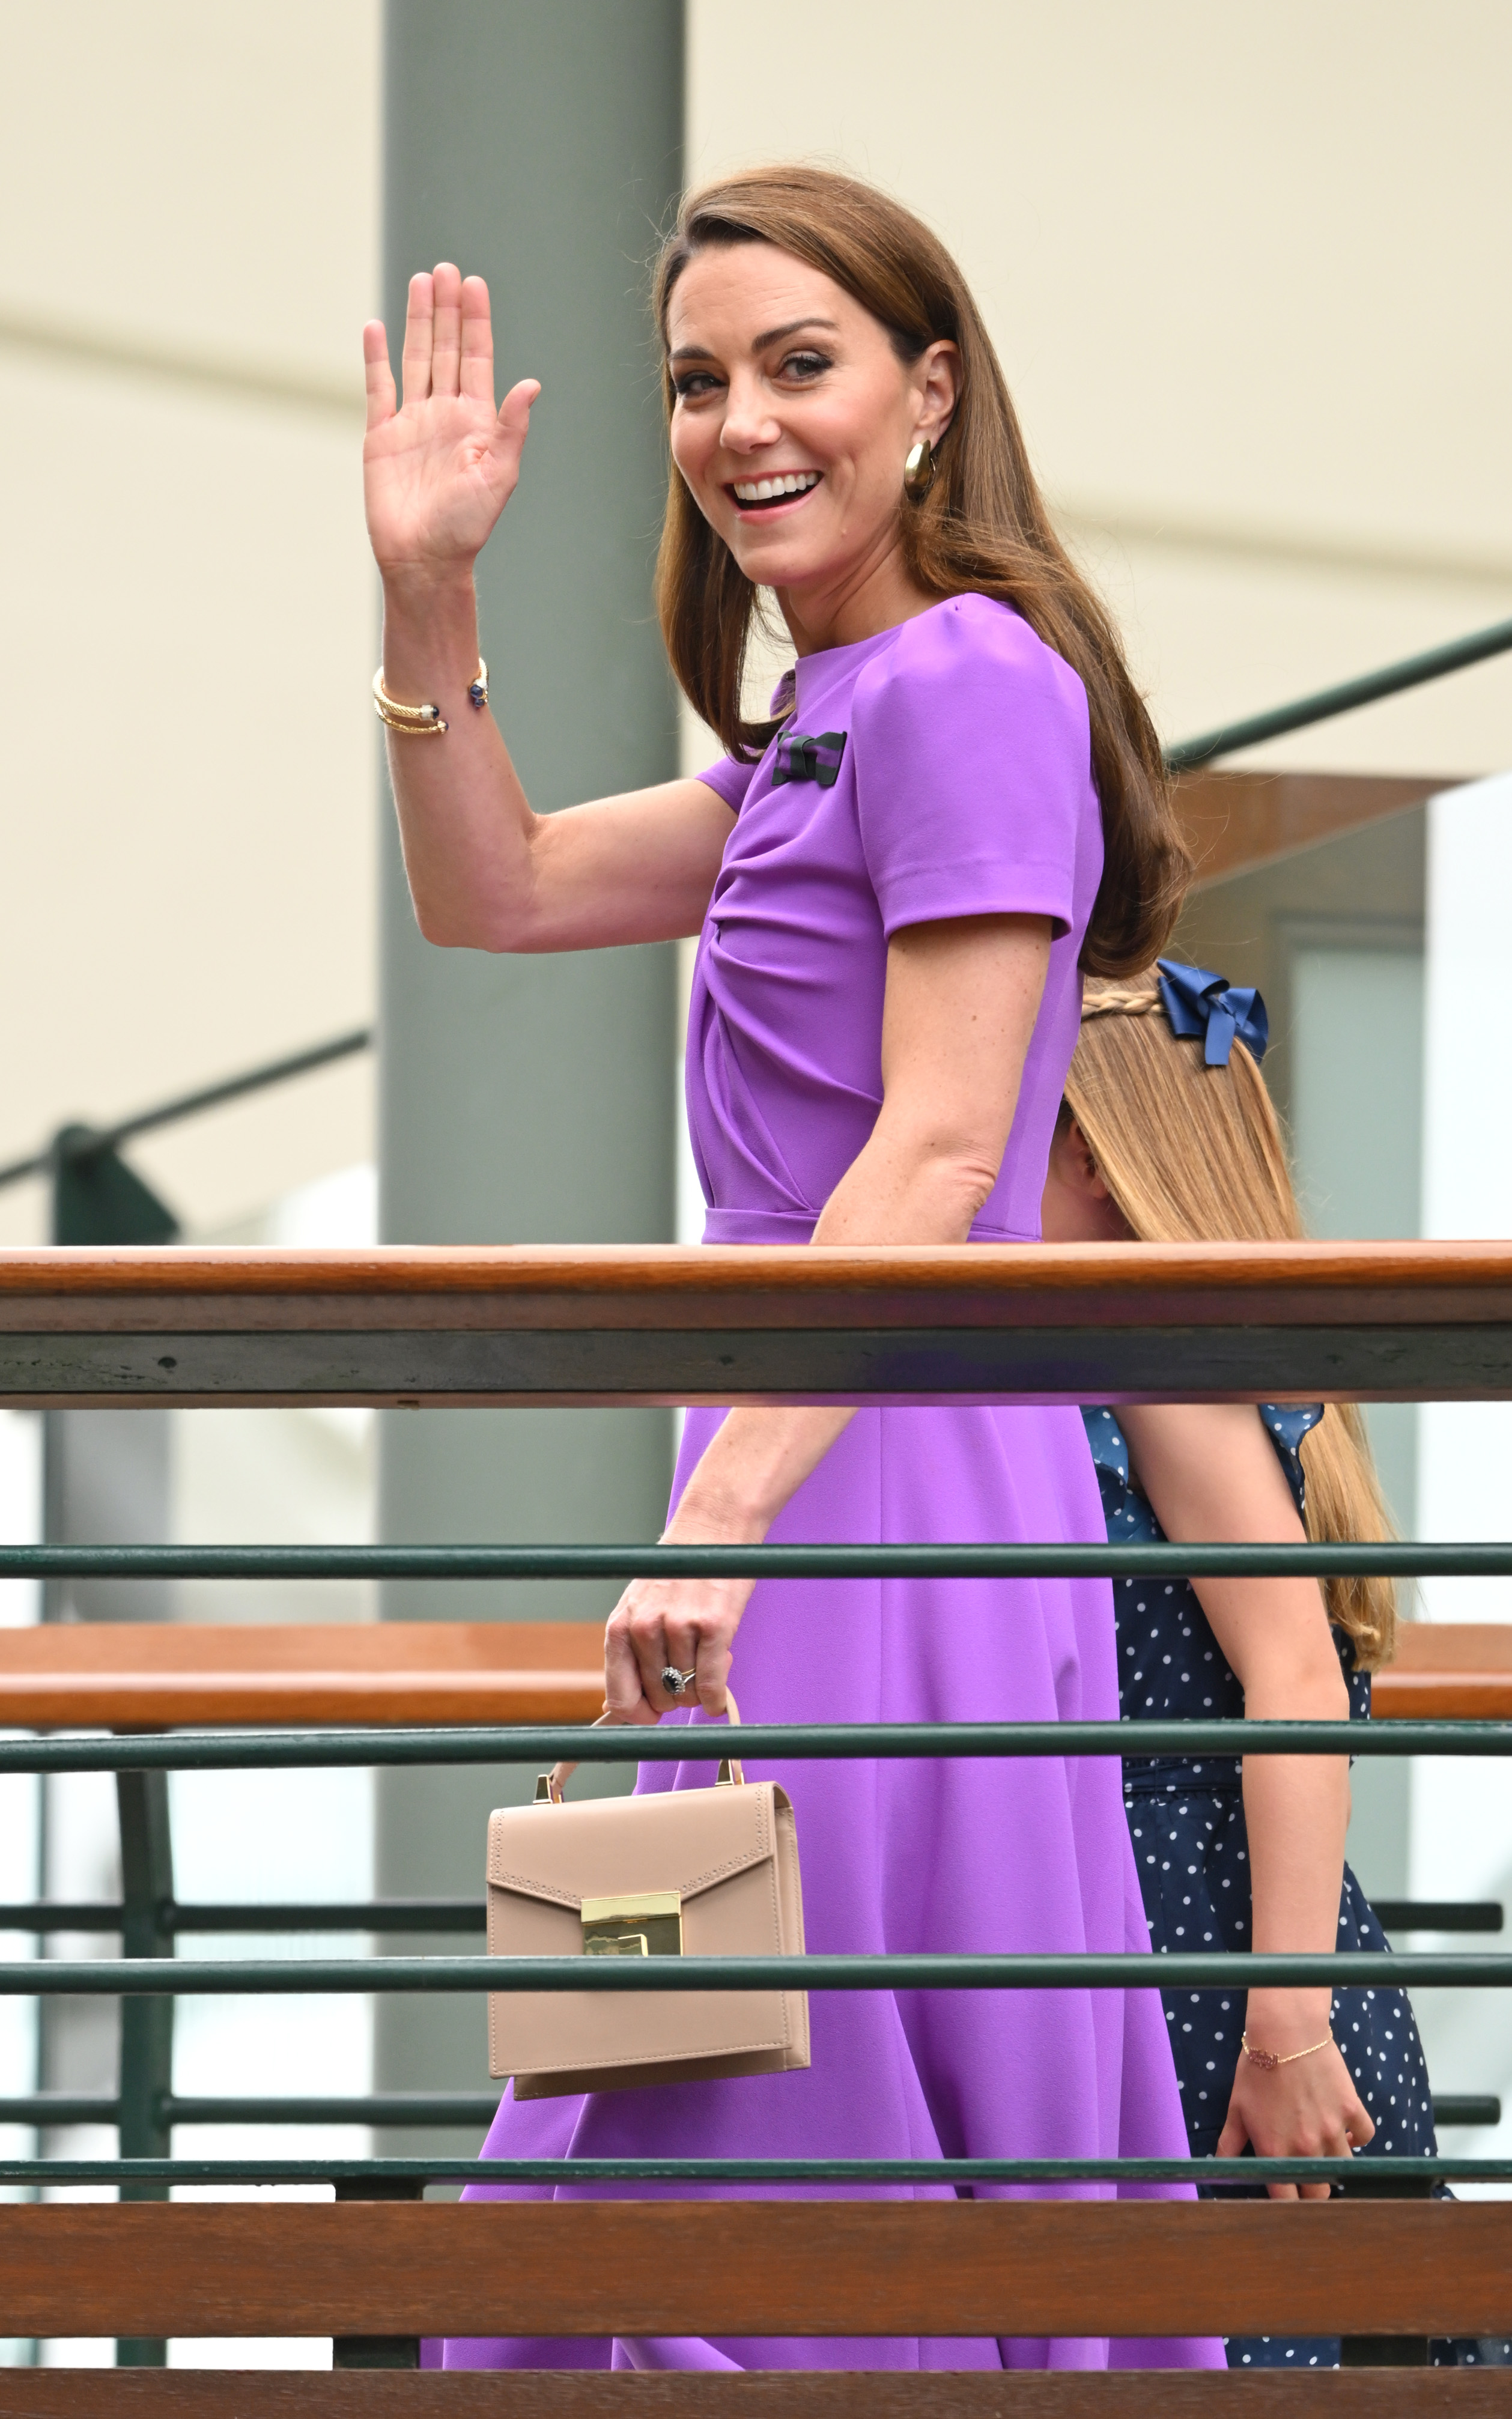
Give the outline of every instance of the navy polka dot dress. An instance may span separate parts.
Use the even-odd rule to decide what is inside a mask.
[[[1125,1804],[1151,1940],[1156,1952],[1250,1948],[1252,1905],[1240,1760],[1164,1758],[1124,1762]],[[1242,1718],[1244,1697],[1188,1581],[1138,1579],[1113,1583],[1121,1715],[1126,1720]],[[1340,1989],[1333,1999],[1332,2029],[1377,2132],[1362,2154],[1433,2155],[1437,2149],[1425,2057],[1408,1999],[1384,1972],[1379,1987]],[[1241,2049],[1245,1994],[1164,1992],[1163,1995],[1192,2153],[1212,2156],[1226,2118]],[[1131,1476],[1128,1446],[1112,1410],[1088,1408],[1083,1414],[1096,1463],[1110,1542],[1148,1544],[1165,1539],[1152,1508]],[[1227,2345],[1230,2366],[1326,2366],[1339,2364],[1338,2339],[1232,2338]],[[1322,1407],[1260,1407],[1262,1416],[1302,1511],[1301,1440],[1322,1417]],[[1351,1871],[1345,1866],[1338,1928],[1339,1949],[1389,1953],[1387,1941]],[[1369,1718],[1370,1675],[1355,1670],[1350,1640],[1335,1627],[1334,1637],[1348,1685],[1351,1719]],[[1473,2362],[1480,2347],[1434,2345],[1440,2361]]]

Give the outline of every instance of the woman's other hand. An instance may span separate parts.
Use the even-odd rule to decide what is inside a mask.
[[[670,1710],[698,1702],[711,1717],[724,1713],[734,1637],[755,1581],[742,1579],[643,1579],[631,1583],[612,1613],[607,1628],[605,1660],[607,1710],[610,1721],[652,1725]],[[689,1687],[674,1692],[664,1685],[662,1674],[669,1670],[695,1674]]]
[[[376,558],[384,576],[412,574],[432,578],[471,567],[517,483],[521,454],[538,385],[531,379],[517,383],[495,411],[492,334],[486,284],[478,276],[462,279],[455,266],[445,263],[410,280],[403,355],[403,402],[398,406],[384,326],[372,320],[363,331],[368,412],[363,461],[367,525]]]
[[[752,1579],[725,1580],[638,1579],[626,1589],[607,1625],[605,1647],[606,1705],[598,1726],[655,1725],[667,1711],[699,1702],[711,1716],[724,1714],[733,1638],[754,1585]],[[696,1674],[691,1688],[672,1693],[662,1683],[662,1672],[669,1668]],[[570,1762],[554,1766],[551,1780],[560,1791],[577,1767]],[[695,1542],[686,1534],[678,1539],[669,1531],[667,1542]]]
[[[1259,2157],[1348,2157],[1369,2142],[1377,2129],[1358,2095],[1341,2053],[1332,2042],[1327,2047],[1266,2071],[1242,2052],[1224,2129],[1216,2147],[1219,2158],[1239,2157],[1248,2146]],[[1328,2199],[1331,2187],[1325,2182],[1296,2184],[1275,2182],[1267,2187],[1273,2199]]]

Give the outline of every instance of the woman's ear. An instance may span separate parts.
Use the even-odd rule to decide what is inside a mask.
[[[952,422],[959,398],[961,366],[958,347],[950,340],[939,340],[930,346],[913,369],[918,396],[916,434],[937,447]]]

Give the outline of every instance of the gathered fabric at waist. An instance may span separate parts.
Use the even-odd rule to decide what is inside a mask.
[[[725,1245],[805,1244],[810,1241],[818,1215],[806,1210],[711,1209],[706,1209],[702,1242]],[[974,1226],[966,1240],[972,1243],[1021,1243],[1038,1241],[1039,1237],[980,1225]]]

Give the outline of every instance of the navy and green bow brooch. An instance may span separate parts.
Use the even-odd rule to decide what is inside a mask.
[[[772,780],[774,788],[790,782],[815,781],[821,788],[833,788],[838,778],[847,736],[843,732],[827,732],[813,736],[795,731],[778,736]]]

